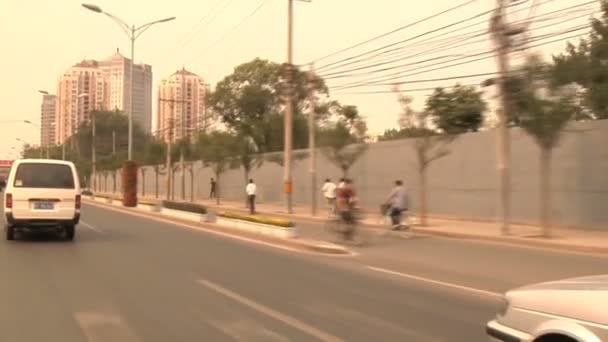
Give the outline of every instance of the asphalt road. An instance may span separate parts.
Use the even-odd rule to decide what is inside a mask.
[[[379,237],[371,247],[359,249],[357,257],[329,257],[296,252],[224,237],[166,222],[131,215],[91,205],[85,205],[75,242],[64,242],[49,236],[28,236],[16,241],[0,241],[0,341],[14,342],[49,341],[339,341],[485,341],[484,325],[494,314],[498,304],[493,292],[533,277],[554,277],[570,272],[594,271],[594,265],[607,264],[604,257],[565,254],[434,238],[399,239]],[[500,269],[506,265],[528,266],[528,257],[539,257],[535,252],[550,258],[537,261],[547,272],[539,276],[531,275],[533,267],[513,279],[519,271]],[[499,275],[504,278],[487,280]]]

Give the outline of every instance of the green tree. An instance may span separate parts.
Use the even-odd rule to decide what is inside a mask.
[[[191,202],[194,198],[194,163],[196,160],[195,146],[192,144],[190,139],[186,137],[177,141],[172,148],[172,161],[179,161],[179,163],[174,164],[174,171],[181,170],[181,192],[182,200],[185,200],[186,194],[185,178],[187,173],[189,173],[191,178],[190,187],[190,192]],[[183,154],[183,166],[181,160]],[[173,189],[175,189],[174,185]]]
[[[551,237],[551,225],[550,221],[551,205],[551,167],[552,151],[557,145],[564,130],[570,121],[580,112],[580,108],[576,104],[575,94],[563,87],[551,87],[551,78],[552,66],[545,64],[538,56],[533,56],[528,59],[523,71],[519,76],[521,87],[519,92],[511,95],[519,100],[515,102],[519,122],[522,129],[532,137],[540,149],[540,166],[539,170],[540,188],[540,219],[544,237]]]
[[[152,167],[155,177],[155,198],[159,199],[159,179],[161,174],[163,174],[163,170],[165,167],[164,163],[166,156],[166,144],[157,140],[153,140],[148,146],[145,153],[145,158],[144,158],[146,165],[150,165]],[[145,193],[143,189],[145,189],[145,178],[144,169],[142,166],[142,196],[145,196]]]
[[[344,176],[346,177],[349,170],[360,157],[366,152],[368,145],[365,143],[367,128],[365,120],[360,116],[356,106],[341,106],[333,122],[326,123],[325,126],[320,128],[318,135],[319,145],[323,154],[327,157],[329,161],[342,170]]]
[[[380,140],[384,141],[389,140],[409,138],[413,139],[412,145],[414,152],[416,164],[416,170],[418,174],[419,202],[419,217],[420,225],[427,226],[428,199],[427,178],[428,169],[433,162],[446,156],[450,153],[448,146],[454,137],[428,127],[429,123],[433,118],[429,111],[417,111],[412,108],[412,99],[408,96],[404,94],[397,88],[394,89],[402,109],[398,122],[401,129],[386,130]]]
[[[234,155],[234,150],[236,146],[237,140],[236,136],[232,133],[228,132],[215,131],[207,134],[202,134],[198,137],[197,148],[198,155],[201,159],[205,167],[210,167],[214,174],[216,181],[216,198],[217,204],[220,204],[221,188],[221,176],[228,170],[236,168],[239,164]]]
[[[232,74],[227,76],[217,84],[215,90],[209,97],[210,109],[240,136],[250,137],[259,152],[270,152],[282,150],[283,122],[281,114],[285,105],[284,88],[288,70],[293,70],[294,80],[294,102],[295,106],[294,125],[295,129],[294,140],[294,148],[307,146],[306,120],[302,113],[304,109],[311,105],[309,99],[327,96],[327,88],[321,78],[288,66],[257,58],[252,61],[237,66]]]
[[[601,18],[591,20],[591,31],[588,37],[579,41],[578,45],[568,44],[565,52],[553,57],[554,67],[552,72],[553,86],[560,86],[575,83],[585,88],[581,99],[588,111],[582,113],[586,115],[575,119],[608,119],[608,70],[606,66],[608,62],[608,0],[601,0],[602,14]]]
[[[457,134],[469,132],[476,132],[483,123],[483,114],[487,107],[482,98],[481,92],[477,91],[475,87],[469,86],[463,86],[458,84],[451,89],[437,88],[426,101],[426,110],[436,126],[447,134]]]

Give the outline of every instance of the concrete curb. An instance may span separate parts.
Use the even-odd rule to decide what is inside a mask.
[[[596,246],[588,246],[555,242],[550,240],[542,240],[522,237],[496,236],[479,235],[475,234],[456,232],[440,231],[422,228],[411,228],[405,232],[410,232],[430,236],[435,236],[456,239],[476,241],[483,241],[501,243],[515,246],[530,247],[545,248],[557,250],[572,251],[586,253],[603,253],[608,254],[608,246],[604,247]],[[324,218],[308,217],[304,217],[296,215],[289,215],[281,213],[271,213],[276,216],[293,220],[295,222],[301,221],[305,222],[324,223]],[[379,225],[363,224],[364,228],[375,231],[388,229]],[[237,212],[238,209],[231,209]]]
[[[517,237],[489,236],[453,232],[435,231],[418,228],[410,228],[412,232],[420,233],[426,235],[438,236],[448,238],[472,240],[494,242],[507,244],[515,246],[534,247],[539,247],[560,250],[572,251],[588,253],[608,253],[608,247],[592,246],[586,246],[553,242],[552,241],[534,240],[530,238]]]
[[[121,205],[116,205],[95,201],[85,197],[86,202],[96,206],[112,208],[127,213],[135,211],[139,213],[148,216],[166,219],[170,219],[178,223],[182,223],[208,229],[216,230],[219,232],[228,233],[237,236],[249,238],[261,241],[271,242],[303,250],[319,253],[334,255],[355,255],[349,250],[343,246],[326,242],[313,240],[293,238],[285,238],[266,235],[262,235],[208,222],[197,222],[179,217],[179,218],[172,215],[167,215],[160,212],[152,212],[144,208],[128,208]]]

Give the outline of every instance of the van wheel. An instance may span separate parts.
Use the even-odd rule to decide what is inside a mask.
[[[65,229],[65,240],[69,241],[73,241],[74,240],[75,232],[75,226],[67,226],[63,229]]]
[[[14,240],[15,236],[15,228],[11,226],[6,226],[6,240]]]

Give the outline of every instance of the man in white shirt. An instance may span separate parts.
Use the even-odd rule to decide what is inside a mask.
[[[246,187],[246,193],[248,197],[248,201],[250,210],[250,214],[254,214],[255,212],[255,202],[256,192],[257,188],[253,180],[254,179],[250,179],[249,182]]]
[[[321,189],[327,202],[328,208],[328,214],[330,217],[334,215],[335,215],[336,203],[336,185],[328,178],[323,185],[322,189]]]

